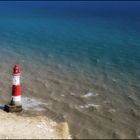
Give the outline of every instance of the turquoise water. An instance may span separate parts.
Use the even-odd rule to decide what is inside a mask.
[[[45,99],[48,103],[47,108],[63,115],[70,125],[72,135],[77,138],[137,138],[140,134],[139,126],[140,92],[140,38],[139,40],[140,33],[140,3],[138,2],[0,2],[0,38],[1,80],[2,86],[0,90],[4,92],[1,96],[3,102],[8,100],[10,89],[10,71],[13,64],[17,63],[21,66],[22,74],[22,95],[34,97],[41,99]]]

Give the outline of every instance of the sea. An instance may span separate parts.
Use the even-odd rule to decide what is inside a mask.
[[[15,64],[20,65],[21,75],[21,92],[23,108],[28,111],[29,115],[36,115],[31,112],[38,112],[35,114],[49,116],[59,121],[66,120],[69,126],[72,138],[82,138],[86,139],[95,138],[140,138],[140,1],[0,1],[0,103],[3,104],[9,103],[11,98],[12,76],[12,69]]]

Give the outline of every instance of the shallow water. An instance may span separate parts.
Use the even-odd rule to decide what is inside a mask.
[[[23,104],[27,103],[26,108],[30,108],[35,105],[36,111],[46,110],[45,115],[52,111],[54,114],[61,114],[69,124],[71,133],[74,138],[137,138],[140,134],[140,116],[139,112],[140,108],[140,62],[140,42],[139,38],[140,34],[140,18],[139,11],[140,3],[118,2],[114,3],[110,2],[68,2],[38,2],[34,3],[30,2],[0,2],[0,61],[0,70],[1,76],[0,80],[1,102],[4,103],[10,101],[11,85],[11,68],[17,62],[21,67],[21,84],[22,88]],[[34,100],[39,103],[34,105]]]

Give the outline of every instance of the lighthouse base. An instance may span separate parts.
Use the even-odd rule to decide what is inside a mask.
[[[9,112],[21,112],[23,110],[21,104],[20,106],[12,105],[5,105],[4,107],[4,111]]]

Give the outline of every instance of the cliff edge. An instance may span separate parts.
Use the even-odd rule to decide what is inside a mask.
[[[0,110],[0,139],[68,139],[72,138],[70,136],[68,125],[66,122],[63,122],[57,123],[50,119],[45,116],[40,116],[30,117],[20,116],[14,113],[9,113],[5,112],[2,110]]]

